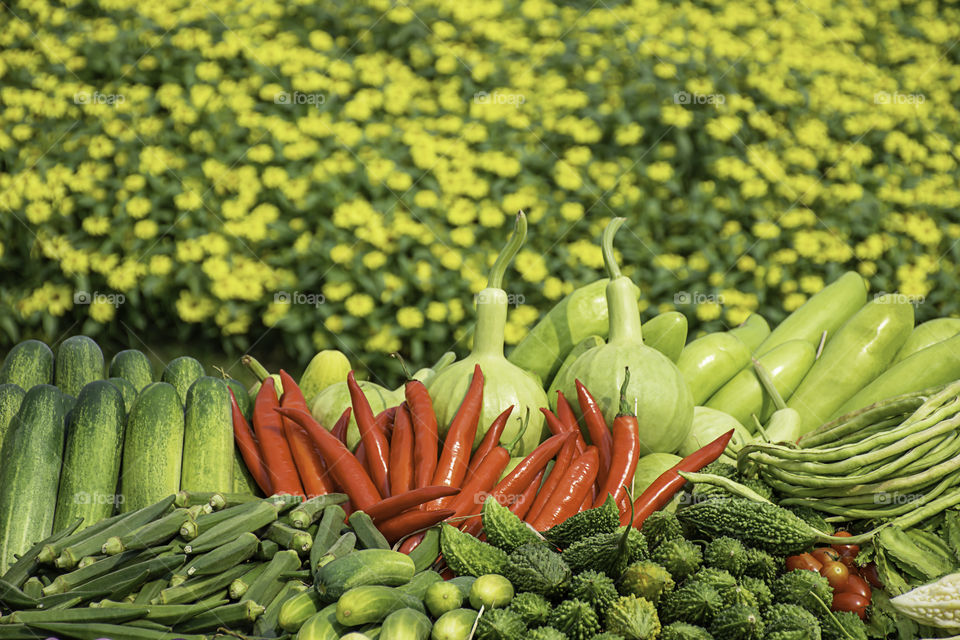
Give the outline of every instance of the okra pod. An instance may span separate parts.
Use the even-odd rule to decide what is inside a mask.
[[[345,511],[338,505],[334,504],[324,508],[317,529],[310,552],[310,570],[315,570],[318,561],[340,537],[340,531],[346,516]]]
[[[88,538],[96,535],[131,514],[119,514],[82,528],[64,537],[54,536],[57,540],[49,540],[44,543],[36,559],[42,564],[53,564],[63,549],[72,544],[76,544]]]
[[[363,548],[368,549],[390,549],[391,545],[375,525],[369,515],[362,511],[354,511],[350,516],[348,520],[356,535],[358,541]]]
[[[249,494],[231,493],[222,493],[218,492],[212,494],[208,502],[214,511],[218,511],[230,507],[246,503],[261,500],[257,496]]]
[[[150,601],[158,595],[168,584],[168,580],[161,578],[150,581],[145,584],[137,593],[132,604],[149,605]]]
[[[183,563],[185,556],[179,555],[159,557],[122,568],[85,583],[81,586],[84,592],[94,592],[104,595],[114,593],[119,585],[129,586],[129,581],[137,579],[145,573],[147,577],[139,583],[142,584],[148,580],[164,574],[178,567]],[[115,595],[112,599],[118,599]]]
[[[174,506],[178,508],[185,508],[197,506],[210,506],[211,499],[215,494],[215,492],[206,492],[180,491],[175,495]]]
[[[44,595],[53,595],[59,593],[63,593],[81,586],[85,583],[137,562],[141,562],[157,556],[171,547],[158,547],[142,551],[127,551],[117,555],[103,558],[93,563],[70,572],[55,577],[51,584],[44,588]]]
[[[56,636],[78,640],[99,640],[103,638],[109,638],[129,640],[169,640],[173,638],[180,640],[208,640],[205,636],[179,633],[172,634],[167,631],[141,628],[130,625],[120,625],[96,623],[92,624],[49,622],[36,622],[27,624],[29,628],[38,629]]]
[[[314,571],[340,557],[342,557],[353,551],[356,546],[357,538],[355,532],[349,531],[341,536],[318,560],[316,565],[311,568]]]
[[[205,513],[194,520],[185,522],[180,529],[180,537],[189,542],[195,539],[198,535],[206,532],[225,521],[241,514],[250,512],[256,507],[256,503],[251,502],[234,507],[211,513]]]
[[[141,606],[132,606],[128,608],[104,608],[100,607],[94,608],[89,607],[49,611],[38,610],[34,611],[14,611],[10,617],[12,622],[20,623],[41,622],[111,623],[121,623],[143,617],[147,614],[148,608]]]
[[[254,622],[264,612],[265,608],[254,601],[249,600],[220,606],[204,613],[200,614],[178,626],[178,631],[190,632],[214,630],[220,627],[232,628],[248,626]]]
[[[204,554],[194,557],[182,572],[189,576],[202,576],[221,572],[228,568],[241,564],[251,557],[255,552],[259,541],[253,533],[244,533],[235,540]]]
[[[407,554],[414,562],[416,572],[422,572],[429,568],[436,560],[440,552],[440,527],[433,527],[426,532],[418,545]]]
[[[78,518],[72,525],[36,544],[16,560],[2,577],[2,580],[19,588],[36,570],[40,563],[39,557],[45,547],[54,545],[64,540],[73,534],[82,522],[82,518]]]
[[[265,539],[260,541],[255,556],[259,560],[270,561],[280,549],[280,547],[275,541]]]
[[[292,509],[289,515],[291,526],[298,529],[306,529],[317,520],[321,518],[321,515],[328,506],[339,505],[344,503],[347,499],[346,494],[340,493],[332,493],[314,497],[304,502]]]
[[[99,553],[103,545],[110,537],[121,536],[133,531],[163,515],[173,503],[175,497],[171,495],[163,500],[139,510],[131,512],[98,533],[63,549],[55,562],[56,566],[61,569],[72,569],[82,557]]]
[[[86,600],[90,600],[102,595],[95,592],[89,592],[76,590],[68,593],[56,594],[49,596],[45,596],[39,600],[39,603],[36,608],[44,610],[50,610],[69,609],[77,605]]]
[[[16,586],[0,579],[0,602],[11,609],[15,609],[34,608],[38,606],[39,600],[29,595]]]
[[[143,618],[162,625],[175,625],[186,621],[200,614],[228,603],[225,599],[190,604],[157,605],[153,604],[146,607],[147,611]],[[100,602],[99,607],[123,610],[139,607],[129,604],[106,600]]]
[[[44,586],[41,580],[36,576],[31,576],[24,584],[22,588],[23,593],[34,599],[39,599],[43,594],[43,590]]]
[[[247,565],[248,571],[230,583],[228,591],[229,597],[234,600],[239,600],[246,592],[249,587],[266,568],[269,563],[259,563],[251,565]]]
[[[268,528],[265,535],[266,538],[275,542],[282,547],[296,551],[298,554],[303,555],[308,553],[312,546],[313,539],[307,532],[278,522],[273,522]]]
[[[252,600],[260,603],[265,602],[269,603],[279,592],[283,588],[284,582],[280,577],[283,573],[297,569],[301,566],[301,561],[297,553],[291,550],[282,550],[277,553],[263,572],[256,579],[242,597],[240,602]]]
[[[278,513],[276,506],[268,501],[263,500],[251,504],[255,505],[251,511],[226,520],[204,532],[184,547],[185,553],[194,555],[214,549],[237,538],[242,534],[255,531],[268,525],[277,519]]]
[[[286,582],[281,590],[266,607],[262,615],[257,619],[253,630],[255,635],[267,637],[276,637],[279,624],[279,613],[283,604],[298,594],[307,591],[308,587],[301,582],[294,580]]]
[[[191,518],[187,509],[178,508],[165,516],[146,524],[127,534],[108,538],[101,548],[102,553],[109,555],[115,555],[125,550],[146,548],[165,543],[175,537],[178,533],[182,524]]]
[[[165,589],[160,593],[152,604],[179,604],[195,602],[225,589],[234,580],[247,572],[247,566],[239,565],[222,573],[209,576],[204,576],[189,580],[183,584]]]

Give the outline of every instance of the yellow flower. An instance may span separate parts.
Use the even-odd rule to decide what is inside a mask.
[[[545,297],[551,300],[557,300],[563,296],[563,282],[558,278],[554,276],[549,276],[544,282],[543,289],[543,293]]]
[[[721,305],[713,301],[708,301],[706,302],[698,303],[696,311],[697,318],[704,322],[713,320],[720,317],[722,310]]]
[[[134,233],[136,237],[144,240],[152,238],[158,233],[158,226],[156,222],[152,220],[140,220],[134,226]]]
[[[474,245],[475,241],[475,236],[473,230],[469,227],[461,227],[451,231],[450,236],[454,244],[465,247],[470,247]]]
[[[344,300],[353,293],[354,287],[352,283],[348,282],[341,283],[328,283],[323,286],[322,290],[325,297],[328,301],[337,302]]]
[[[338,244],[331,249],[329,254],[332,261],[338,264],[346,264],[352,261],[354,257],[354,251],[352,247],[344,244]]]
[[[784,310],[788,312],[792,312],[801,306],[806,302],[807,297],[804,293],[795,292],[789,294],[785,297],[782,305]]]
[[[203,296],[196,295],[191,292],[185,290],[181,292],[175,305],[181,319],[186,322],[195,323],[202,322],[211,316],[214,312],[214,304],[212,300]]]
[[[572,221],[576,221],[583,217],[584,213],[584,206],[578,202],[566,202],[561,205],[560,210],[561,215],[565,220]]]
[[[424,323],[424,317],[422,312],[416,307],[404,307],[397,311],[397,322],[400,327],[407,329],[416,329],[422,327]]]
[[[158,276],[163,276],[168,274],[173,268],[173,261],[168,255],[155,255],[150,257],[149,266],[149,273]]]
[[[331,315],[323,322],[326,329],[335,334],[341,333],[344,328],[344,322],[342,317],[338,315]]]
[[[113,319],[117,308],[111,303],[105,300],[98,298],[89,305],[88,314],[93,320],[99,323],[104,324]]]
[[[426,311],[426,317],[432,322],[438,323],[444,321],[447,315],[447,307],[442,302],[432,301],[428,303]]]
[[[355,317],[365,317],[373,311],[375,304],[373,298],[366,294],[355,294],[347,298],[344,304],[348,313]]]
[[[52,209],[49,203],[45,201],[35,201],[28,204],[25,211],[28,220],[34,224],[40,224],[48,220],[52,214]]]
[[[554,166],[554,170],[553,174],[554,180],[558,186],[569,191],[577,191],[582,185],[582,178],[575,168],[569,163],[565,161],[557,161]]]
[[[617,129],[615,133],[615,141],[618,146],[632,146],[639,142],[644,133],[644,128],[636,123],[631,123]]]
[[[673,176],[673,170],[669,163],[662,161],[651,163],[647,168],[647,176],[656,182],[665,183]]]
[[[441,264],[447,269],[452,271],[459,270],[462,265],[463,260],[461,255],[457,252],[453,250],[446,250],[440,258]]]
[[[376,270],[383,266],[387,261],[386,255],[380,251],[372,251],[365,254],[362,259],[364,266],[371,270]]]
[[[203,206],[203,201],[200,194],[194,191],[186,191],[174,196],[174,203],[176,207],[182,211],[191,211],[199,209]]]
[[[126,202],[125,207],[127,214],[136,219],[144,218],[152,209],[150,201],[146,198],[137,196],[132,198]]]
[[[259,163],[267,163],[274,159],[274,151],[272,147],[266,144],[259,144],[252,147],[248,150],[246,155],[251,161]]]
[[[404,192],[411,188],[413,181],[410,175],[407,173],[397,171],[390,174],[386,180],[386,184],[391,190]]]
[[[822,277],[818,275],[806,275],[800,277],[798,282],[800,290],[808,294],[814,294],[820,291],[824,286],[824,281]]]
[[[745,255],[740,257],[737,261],[736,265],[738,270],[746,272],[751,272],[755,270],[757,265],[755,259],[748,255]]]
[[[81,226],[89,235],[96,236],[106,235],[110,229],[110,221],[108,218],[101,216],[87,216],[83,221]]]
[[[570,164],[574,166],[584,166],[590,162],[592,155],[590,149],[585,146],[573,146],[564,153],[564,159]]]
[[[762,239],[770,239],[777,238],[780,234],[780,229],[778,225],[769,221],[762,221],[754,224],[751,229],[752,234],[756,237]]]
[[[424,208],[434,208],[438,203],[438,199],[437,195],[434,191],[420,190],[414,195],[414,204],[419,207]]]

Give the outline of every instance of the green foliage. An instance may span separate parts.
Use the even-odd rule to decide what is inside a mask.
[[[523,621],[527,626],[532,628],[544,625],[548,622],[552,612],[552,607],[549,601],[543,596],[539,594],[531,592],[520,592],[515,595],[508,608],[519,615]]]
[[[551,598],[560,594],[566,587],[571,577],[571,570],[561,555],[548,549],[540,542],[524,544],[510,553],[503,567],[503,574],[514,586],[517,591],[530,591]]]
[[[867,640],[867,632],[864,623],[855,613],[839,611],[829,613],[824,612],[819,618],[823,640]]]
[[[620,597],[607,612],[605,618],[605,624],[608,630],[621,636],[628,640],[652,640],[659,634],[661,626],[655,605],[642,597],[631,595]]]
[[[651,559],[668,570],[676,582],[681,582],[699,569],[702,561],[702,553],[699,546],[694,543],[682,538],[675,538],[661,543],[651,554]]]
[[[618,587],[621,594],[626,595],[634,595],[645,598],[654,604],[658,604],[663,593],[670,591],[674,588],[675,582],[671,574],[663,566],[651,561],[639,561],[628,566],[618,581]]]

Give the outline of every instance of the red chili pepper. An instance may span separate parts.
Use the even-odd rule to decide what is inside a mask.
[[[461,486],[467,471],[470,455],[476,435],[483,398],[484,377],[479,365],[476,365],[471,383],[447,433],[432,484],[450,486]]]
[[[608,426],[598,405],[592,395],[580,381],[576,380],[576,384],[579,404],[593,445],[597,446],[600,460],[599,476],[603,478],[607,477],[612,459],[612,437]]]
[[[528,489],[535,476],[544,470],[547,464],[560,450],[571,434],[563,433],[549,438],[542,443],[519,463],[513,470],[496,485],[491,494],[502,505],[512,504],[522,493]]]
[[[577,442],[577,451],[581,453],[585,450],[586,445],[579,428],[571,429],[557,417],[558,416],[546,408],[540,408],[541,413],[544,415],[548,426],[552,434],[557,435],[563,433],[575,433]]]
[[[308,498],[331,493],[333,489],[327,479],[322,459],[305,430],[288,418],[282,418],[284,432],[290,447],[302,485]],[[280,401],[282,407],[302,410],[309,412],[307,404],[301,391],[295,381],[285,370],[281,369],[279,373],[283,390],[283,394]]]
[[[640,445],[639,438],[639,425],[636,415],[632,412],[626,397],[627,385],[631,376],[628,368],[621,388],[619,413],[615,419],[613,425],[612,443],[613,453],[610,467],[593,504],[594,507],[600,507],[604,502],[608,494],[613,496],[618,501],[620,495],[625,493],[624,486],[632,481],[639,458]]]
[[[582,503],[578,509],[578,513],[579,512],[590,509],[595,499],[591,491],[591,493],[587,495]]]
[[[370,472],[364,444],[361,440],[357,446],[354,452],[356,458],[364,470],[369,476]]]
[[[665,506],[684,485],[686,481],[678,475],[678,471],[695,472],[718,459],[722,455],[735,431],[730,430],[702,448],[684,458],[676,465],[659,476],[634,502],[634,512],[633,527],[640,528],[649,515]]]
[[[377,525],[378,529],[391,544],[395,543],[399,539],[421,529],[429,528],[453,516],[454,512],[450,509],[440,509],[429,511],[414,509],[400,514]]]
[[[497,446],[514,406],[515,405],[511,405],[499,415],[495,419],[486,433],[480,445],[473,454],[467,472],[467,478],[473,477],[472,476],[480,465],[485,456]]]
[[[402,542],[398,548],[398,551],[402,553],[408,554],[420,544],[425,534],[423,533],[418,533],[409,536]]]
[[[453,496],[461,493],[461,488],[441,486],[430,486],[425,488],[414,489],[385,499],[364,511],[376,522],[388,519],[405,511],[425,503],[442,497]]]
[[[332,434],[345,445],[347,444],[347,431],[349,424],[352,411],[352,407],[347,407],[341,415],[331,430]]]
[[[556,416],[565,427],[569,430],[579,430],[579,425],[575,414],[571,406],[562,391],[557,390],[557,399]]]
[[[272,494],[270,486],[269,472],[255,437],[238,404],[232,390],[228,388],[231,400],[232,419],[235,441],[246,466],[264,495],[268,496]]]
[[[320,451],[330,473],[345,493],[349,496],[353,509],[365,510],[380,502],[382,498],[372,480],[353,454],[336,438],[314,420],[310,414],[296,409],[277,408],[282,415],[290,418],[306,430]]]
[[[598,448],[592,445],[587,448],[586,452],[578,457],[569,467],[562,478],[558,487],[552,494],[537,518],[532,521],[528,520],[533,528],[538,531],[544,531],[568,518],[578,512],[580,506],[589,494],[598,472],[599,457]]]
[[[382,430],[377,427],[376,420],[369,403],[355,377],[352,370],[348,375],[347,381],[355,417],[365,449],[370,476],[381,495],[389,495],[388,478],[389,448],[388,441]]]
[[[496,484],[501,474],[510,462],[510,455],[506,448],[498,446],[489,452],[477,469],[476,473],[472,474],[464,485],[460,494],[455,498],[451,498],[446,507],[455,511],[455,518],[476,514],[478,519],[482,503]]]
[[[569,438],[560,451],[549,474],[525,517],[526,522],[533,522],[539,515],[555,490],[560,490],[560,482],[576,455],[576,443],[575,438]]]
[[[266,463],[273,492],[305,497],[301,483],[289,444],[284,436],[282,417],[275,412],[279,407],[279,401],[276,394],[274,379],[268,376],[262,383],[255,400],[253,418],[253,426]]]
[[[388,442],[390,441],[393,432],[396,414],[400,405],[398,405],[383,410],[375,416],[375,423],[384,435]]]
[[[399,495],[410,490],[413,484],[414,458],[414,434],[410,418],[405,406],[401,405],[396,414],[390,445],[389,484],[391,495]]]
[[[437,465],[438,455],[438,432],[437,421],[431,399],[424,384],[417,380],[409,380],[405,386],[405,395],[414,431],[415,446],[414,459],[414,483],[417,489],[431,485]]]

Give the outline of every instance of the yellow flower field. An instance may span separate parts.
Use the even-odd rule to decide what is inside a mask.
[[[528,212],[532,233],[505,285],[517,302],[507,325],[507,342],[516,343],[556,299],[600,275],[599,231],[614,214],[629,217],[622,258],[646,295],[647,313],[677,307],[703,330],[737,324],[755,310],[775,323],[843,270],[855,267],[877,290],[897,291],[918,300],[918,320],[960,312],[957,284],[960,232],[960,118],[954,97],[960,90],[960,6],[933,2],[604,2],[529,0],[368,0],[352,3],[264,0],[80,1],[19,0],[0,8],[0,350],[29,335],[55,340],[69,328],[96,336],[142,332],[178,340],[211,341],[232,352],[255,343],[280,345],[301,364],[327,344],[371,355],[368,366],[397,349],[420,364],[466,339],[474,298],[518,208]]]

